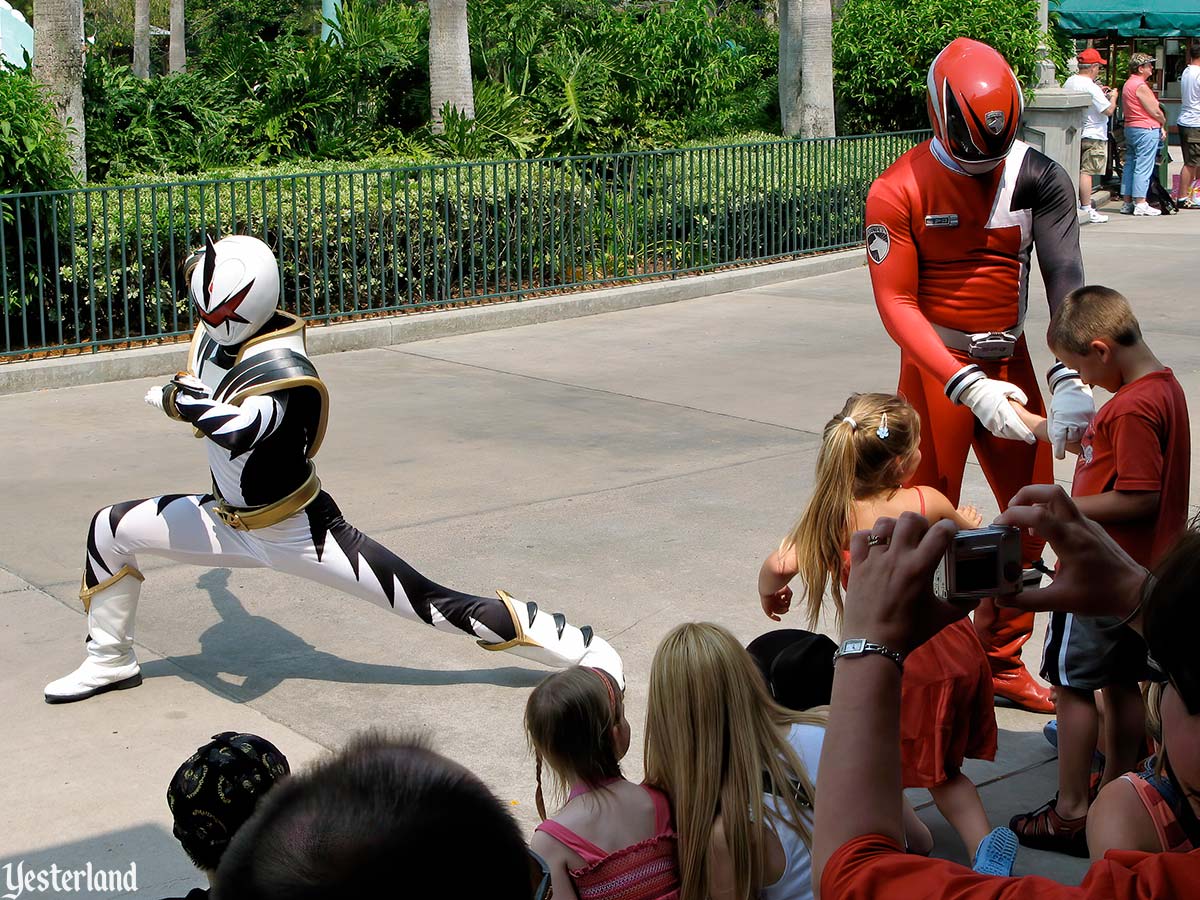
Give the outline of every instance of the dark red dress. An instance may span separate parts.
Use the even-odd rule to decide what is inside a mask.
[[[958,771],[966,758],[993,760],[998,745],[991,670],[981,643],[969,618],[965,618],[947,627],[905,658],[901,689],[901,753],[903,788],[930,788],[945,782]],[[845,551],[842,581],[845,587],[849,573],[849,554]],[[922,515],[925,511],[924,499],[918,487]]]

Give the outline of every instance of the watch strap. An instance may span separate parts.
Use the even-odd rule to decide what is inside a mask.
[[[893,661],[899,669],[903,669],[904,655],[889,648],[884,645],[868,641],[864,639],[849,639],[843,641],[833,656],[832,661],[835,665],[840,658],[847,657],[856,657],[871,654],[878,654]]]

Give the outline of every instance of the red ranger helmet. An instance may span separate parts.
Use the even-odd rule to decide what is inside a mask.
[[[1004,159],[1016,138],[1023,109],[1023,93],[1014,73],[1002,55],[988,45],[966,38],[958,38],[945,47],[931,64],[927,78],[927,99],[929,116],[935,136],[952,158],[969,174],[978,175],[991,171]]]

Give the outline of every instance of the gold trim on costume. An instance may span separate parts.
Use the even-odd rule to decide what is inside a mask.
[[[145,582],[144,575],[131,565],[124,565],[111,577],[90,588],[86,586],[86,574],[81,584],[79,597],[83,604],[85,612],[89,612],[92,597],[98,592],[114,584],[127,576],[135,577],[139,581]]]
[[[323,441],[327,426],[330,401],[327,389],[320,377],[306,376],[293,376],[264,383],[238,392],[226,401],[234,405],[240,405],[247,397],[271,393],[290,388],[305,386],[315,388],[321,396],[321,407],[320,418],[314,438],[307,451],[307,456],[310,460],[315,457]]]
[[[235,365],[241,362],[245,353],[248,348],[264,341],[276,339],[300,330],[305,355],[307,356],[305,322],[301,317],[276,307],[275,314],[291,320],[291,324],[281,328],[250,338],[242,344],[235,360]]]
[[[477,641],[478,645],[484,649],[492,651],[504,651],[518,646],[541,647],[543,646],[527,638],[515,608],[517,603],[512,596],[502,589],[497,589],[496,593],[508,610],[512,619],[516,635],[513,639],[499,643],[491,643],[481,640]]]
[[[260,507],[242,508],[231,506],[218,496],[214,513],[219,520],[233,529],[245,531],[268,527],[279,523],[302,510],[316,498],[322,487],[315,471],[315,466],[310,462],[309,476],[302,485],[290,494],[278,501]]]

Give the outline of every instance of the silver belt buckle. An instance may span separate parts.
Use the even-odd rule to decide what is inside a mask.
[[[968,355],[973,359],[991,360],[1006,359],[1012,357],[1018,337],[1006,332],[988,332],[969,335]]]

